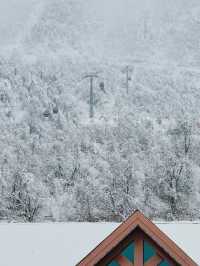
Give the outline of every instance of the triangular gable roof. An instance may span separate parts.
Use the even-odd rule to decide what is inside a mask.
[[[175,263],[172,262],[173,265],[190,266],[197,266],[197,264],[180,248],[166,235],[154,224],[139,211],[135,211],[133,215],[132,215],[115,230],[93,250],[80,262],[76,266],[90,266],[101,265],[100,261],[102,261],[105,257],[131,234],[135,232],[139,229],[144,233],[172,259]],[[137,266],[137,263],[134,263],[134,266]],[[127,265],[122,263],[121,265]]]

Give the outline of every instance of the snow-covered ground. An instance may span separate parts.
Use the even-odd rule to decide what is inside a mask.
[[[74,266],[80,260],[92,249],[118,226],[118,224],[106,223],[90,223],[79,223],[29,224],[11,224],[0,224],[0,266]],[[200,265],[200,254],[199,250],[200,242],[200,224],[182,223],[177,224],[175,223],[170,224],[160,223],[157,225],[166,233]]]

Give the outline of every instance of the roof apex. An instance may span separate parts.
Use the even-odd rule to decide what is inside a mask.
[[[197,266],[197,264],[180,248],[166,235],[154,224],[153,224],[151,220],[144,216],[140,210],[135,210],[133,214],[126,220],[106,238],[93,250],[80,262],[76,266],[94,266],[100,261],[114,248],[138,227],[151,239],[159,246],[174,260],[175,260],[177,264],[184,266]]]

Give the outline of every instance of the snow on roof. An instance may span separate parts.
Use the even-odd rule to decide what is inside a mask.
[[[70,223],[24,224],[11,224],[0,224],[0,249],[1,253],[0,262],[0,266],[70,266],[74,266],[109,234],[118,226],[118,224],[110,223]],[[199,250],[200,242],[200,224],[196,223],[157,223],[158,227],[164,232],[173,240],[190,256],[200,265],[200,254]]]

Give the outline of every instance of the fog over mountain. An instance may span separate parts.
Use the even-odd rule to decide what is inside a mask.
[[[66,47],[71,48],[78,48],[78,52],[104,60],[115,60],[129,57],[136,58],[140,57],[140,61],[149,59],[156,61],[171,60],[180,63],[189,64],[192,60],[196,63],[199,59],[198,52],[198,40],[194,39],[198,33],[199,19],[199,4],[197,0],[190,1],[178,0],[174,1],[144,0],[140,1],[132,0],[108,0],[100,0],[74,1],[73,5],[68,1],[64,1],[60,0],[56,1],[48,0],[39,1],[33,0],[26,1],[22,0],[10,0],[5,3],[1,2],[2,21],[0,30],[3,44],[13,44],[13,37],[22,35],[22,38],[29,38],[29,42],[37,46],[43,39],[43,46],[45,50],[47,44],[57,50],[60,49],[67,52]],[[20,43],[22,51],[24,50],[24,43],[20,38]],[[28,27],[32,24],[33,28]],[[41,50],[41,46],[37,48]],[[32,53],[36,53],[37,49],[36,50]]]
[[[29,19],[32,12],[33,8],[36,4],[34,0],[6,0],[8,1],[1,0],[0,3],[0,47],[7,45],[13,45],[13,42],[15,42],[17,37],[20,35],[25,25]]]

